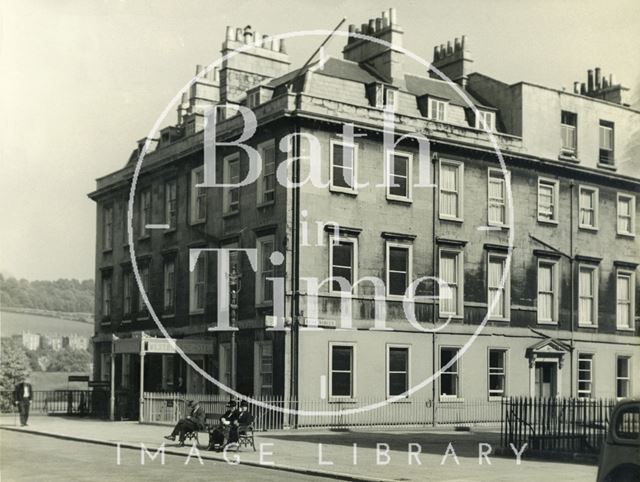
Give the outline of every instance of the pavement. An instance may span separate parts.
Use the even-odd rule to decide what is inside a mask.
[[[139,424],[135,422],[114,422],[75,418],[38,416],[30,418],[28,427],[15,427],[13,418],[0,417],[0,429],[52,437],[69,441],[80,441],[111,447],[113,453],[110,459],[115,466],[116,455],[131,457],[132,450],[145,459],[145,465],[160,464],[159,458],[150,459],[161,446],[167,455],[182,457],[187,464],[184,469],[198,465],[197,455],[204,461],[226,464],[238,463],[245,466],[261,468],[266,477],[267,471],[279,470],[302,476],[315,476],[342,480],[381,481],[445,480],[450,481],[526,481],[550,478],[574,481],[595,480],[597,470],[595,466],[525,459],[518,461],[515,455],[498,457],[491,451],[499,446],[499,434],[485,430],[458,432],[451,429],[389,430],[320,431],[294,430],[256,433],[256,451],[246,448],[225,454],[205,451],[203,447],[180,447],[162,438],[171,430],[166,426]],[[208,436],[202,432],[199,442],[206,445]],[[480,457],[480,451],[488,453],[486,457]],[[244,480],[261,480],[261,478],[250,478]]]

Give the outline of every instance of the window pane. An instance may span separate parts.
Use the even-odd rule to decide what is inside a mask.
[[[408,348],[389,348],[389,367],[390,371],[407,371],[408,365]]]
[[[351,373],[334,372],[332,375],[332,396],[351,396]]]
[[[332,370],[351,370],[351,365],[352,347],[340,347],[334,346],[332,349]]]
[[[389,396],[399,395],[404,393],[408,390],[407,383],[407,373],[389,373]]]

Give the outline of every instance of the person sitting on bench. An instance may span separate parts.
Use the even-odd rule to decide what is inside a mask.
[[[190,414],[185,418],[178,421],[171,434],[165,437],[167,440],[174,441],[176,436],[179,436],[180,445],[184,445],[185,434],[203,429],[204,429],[205,423],[205,415],[203,410],[197,401],[189,401],[187,405],[188,409],[190,409]]]
[[[248,425],[253,421],[253,417],[248,410],[248,405],[247,401],[243,400],[240,403],[240,409],[236,416],[232,422],[230,427],[228,439],[227,444],[237,443],[239,439],[239,427]]]

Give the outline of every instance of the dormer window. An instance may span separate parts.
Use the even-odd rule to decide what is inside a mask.
[[[397,99],[397,89],[391,86],[385,85],[379,82],[374,82],[367,85],[366,89],[369,102],[373,107],[381,109],[388,107],[395,108]]]
[[[429,98],[428,105],[428,118],[437,121],[442,122],[446,122],[447,106],[447,101],[441,99],[435,98]]]
[[[387,107],[395,109],[396,105],[397,91],[394,89],[390,87],[386,86],[384,88],[384,107]]]
[[[477,110],[479,111],[476,117],[476,129],[487,130],[491,132],[495,132],[495,113],[490,111]]]
[[[248,93],[247,95],[247,99],[246,103],[248,108],[252,109],[260,105],[260,93],[259,89],[256,90]]]

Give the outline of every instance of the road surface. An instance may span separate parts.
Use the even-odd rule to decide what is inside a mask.
[[[203,460],[202,466],[194,456],[185,467],[186,457],[165,455],[165,464],[161,465],[159,456],[153,461],[147,457],[144,466],[140,462],[140,450],[122,449],[120,453],[121,466],[117,464],[117,448],[110,446],[104,446],[29,434],[24,434],[2,430],[0,434],[0,477],[3,482],[24,481],[98,481],[102,482],[115,481],[121,482],[130,481],[180,480],[197,481],[275,481],[290,480],[315,482],[333,480],[327,478],[308,476],[264,468],[245,466],[236,466],[210,460]]]

